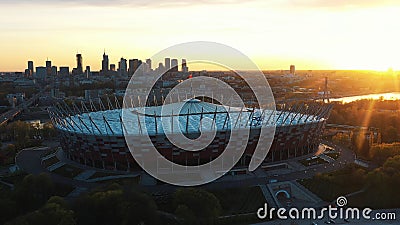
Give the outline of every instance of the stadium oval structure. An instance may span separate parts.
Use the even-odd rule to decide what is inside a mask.
[[[248,126],[250,130],[249,139],[244,154],[235,167],[247,167],[258,142],[261,127],[272,125],[276,126],[274,140],[267,156],[264,162],[276,162],[305,155],[313,152],[317,149],[324,127],[333,105],[320,102],[304,102],[292,104],[277,104],[277,109],[273,111],[254,108],[232,108],[196,99],[190,99],[180,102],[165,105],[161,116],[161,106],[154,106],[131,108],[122,108],[117,100],[113,103],[107,97],[107,103],[103,104],[100,99],[98,103],[91,102],[70,103],[60,102],[48,109],[53,124],[60,134],[60,144],[66,156],[70,159],[85,165],[102,169],[126,171],[139,171],[140,167],[133,157],[126,143],[124,135],[149,135],[154,146],[165,158],[178,164],[191,166],[207,163],[219,156],[224,150],[229,141],[230,130]],[[216,129],[216,134],[211,144],[201,151],[183,151],[169,142],[165,134],[180,131],[189,138],[197,138],[200,132],[209,129]],[[131,118],[128,122],[122,119],[122,110],[126,110]],[[170,125],[166,125],[161,121],[163,117],[172,117]],[[173,112],[179,108],[181,112]],[[226,122],[233,119],[232,123]],[[145,121],[144,125],[139,121]],[[178,121],[174,125],[173,121]],[[229,119],[227,111],[230,115]]]

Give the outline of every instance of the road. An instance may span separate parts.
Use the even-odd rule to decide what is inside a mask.
[[[35,94],[28,100],[22,103],[15,108],[11,109],[8,111],[0,115],[0,126],[6,124],[10,121],[12,120],[22,112],[22,110],[26,108],[31,106],[34,102],[36,102],[39,97],[41,93],[37,94]]]

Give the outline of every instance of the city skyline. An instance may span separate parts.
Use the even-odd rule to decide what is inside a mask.
[[[110,56],[110,61],[118,62],[121,57],[134,56],[145,59],[166,48],[179,43],[199,40],[219,42],[233,47],[247,55],[263,70],[285,69],[289,64],[295,64],[299,70],[306,69],[368,69],[375,70],[400,69],[400,62],[395,55],[400,49],[396,41],[400,39],[400,26],[397,22],[400,18],[400,4],[395,1],[341,1],[332,2],[319,0],[313,1],[252,1],[245,3],[237,1],[196,2],[170,1],[153,1],[145,3],[138,1],[118,1],[108,2],[99,0],[91,1],[50,1],[42,0],[33,2],[27,1],[15,2],[4,0],[0,2],[0,26],[3,32],[0,38],[3,53],[0,57],[0,71],[22,71],[26,66],[26,61],[31,60],[37,62],[45,61],[48,56],[56,65],[74,65],[75,57],[70,57],[78,52],[85,56],[83,60],[85,65],[91,65],[93,70],[98,70],[102,67],[100,62],[104,47]]]
[[[98,70],[92,70],[92,65],[84,64],[83,60],[83,56],[81,53],[77,53],[75,57],[76,57],[75,67],[72,65],[63,64],[61,65],[53,64],[53,61],[47,57],[44,65],[39,62],[37,62],[30,60],[27,61],[27,66],[24,70],[25,76],[31,76],[36,74],[36,70],[40,69],[44,69],[47,76],[54,75],[62,74],[66,75],[64,69],[73,75],[79,75],[94,72],[100,72],[104,75],[111,71],[118,72],[119,75],[131,75],[142,65],[144,65],[143,70],[149,72],[153,70],[162,70],[166,68],[170,69],[174,72],[182,71],[183,72],[188,72],[187,59],[182,58],[180,64],[178,58],[164,58],[166,65],[163,64],[163,62],[159,62],[157,67],[152,67],[152,59],[149,58],[144,60],[135,58],[128,58],[128,59],[121,57],[117,63],[110,62],[108,54],[104,51],[101,62],[101,68]],[[204,64],[200,63],[200,65],[208,65]],[[23,72],[21,71],[13,71],[16,72]],[[82,69],[85,67],[85,71]]]

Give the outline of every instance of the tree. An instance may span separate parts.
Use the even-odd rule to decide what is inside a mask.
[[[41,206],[46,203],[46,202],[55,192],[55,186],[50,177],[46,174],[34,175],[30,174],[30,175],[25,176],[21,183],[17,185],[15,193],[15,198],[17,203],[17,207],[20,213],[24,213],[30,210],[39,208]]]
[[[384,142],[389,143],[395,142],[398,138],[398,132],[396,128],[392,126],[390,126],[386,127],[383,131],[383,133],[382,137],[384,141]]]
[[[384,165],[382,164],[389,158],[398,155],[400,155],[400,143],[396,142],[394,143],[386,144],[386,143],[372,146],[370,151],[371,157],[374,161],[380,165]]]
[[[121,220],[122,214],[120,210],[119,204],[124,201],[122,193],[122,190],[107,190],[93,193],[78,200],[75,204],[74,210],[77,214],[78,222],[80,224],[89,225],[93,224],[94,225],[120,224]]]
[[[34,225],[56,225],[54,224],[63,225],[76,225],[76,222],[74,218],[74,212],[66,207],[67,205],[62,198],[58,197],[51,197],[45,205],[38,210],[32,212],[17,218],[13,221],[6,224],[7,225],[21,225],[25,224]]]
[[[1,200],[0,201],[0,224],[3,224],[7,221],[13,218],[17,215],[16,206],[16,202],[6,196],[0,196]]]
[[[121,204],[122,208],[121,209],[124,216],[122,223],[122,225],[139,224],[143,223],[146,224],[159,224],[157,212],[157,206],[153,200],[147,195],[143,193],[138,192],[132,189],[128,189],[124,191],[124,196],[125,202]]]
[[[144,193],[140,193],[134,190],[128,189],[123,189],[117,185],[112,185],[105,190],[97,191],[80,198],[74,204],[73,208],[76,213],[78,224],[91,225],[98,225],[121,224],[125,225],[132,224],[159,224],[156,205],[152,199]]]
[[[211,193],[199,188],[183,188],[177,190],[174,194],[174,204],[176,208],[175,212],[181,216],[185,219],[190,221],[185,221],[186,223],[193,224],[210,224],[220,215],[221,211],[221,206],[219,200]],[[193,217],[196,220],[192,221]]]

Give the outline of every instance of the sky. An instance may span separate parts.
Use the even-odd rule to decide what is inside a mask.
[[[164,49],[176,44],[193,41],[212,41],[228,45],[242,52],[251,58],[263,70],[288,69],[290,64],[295,64],[297,69],[359,69],[386,70],[390,68],[400,71],[400,1],[394,0],[251,0],[193,0],[189,1],[171,0],[106,0],[0,0],[0,71],[23,71],[27,66],[27,60],[33,60],[36,66],[43,66],[47,57],[54,65],[76,67],[75,54],[79,51],[83,56],[84,65],[90,65],[94,71],[100,69],[103,50],[109,55],[111,63],[118,64],[120,57],[146,59]]]

